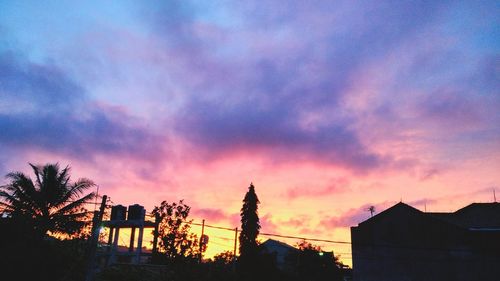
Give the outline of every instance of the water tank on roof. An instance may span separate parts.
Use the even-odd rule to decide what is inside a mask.
[[[125,220],[126,214],[126,207],[122,205],[116,205],[112,207],[111,212],[111,220]]]
[[[132,205],[130,205],[128,209],[128,215],[127,220],[144,220],[145,216],[144,207],[140,205],[136,204]]]

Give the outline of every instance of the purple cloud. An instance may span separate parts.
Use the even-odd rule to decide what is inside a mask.
[[[225,219],[229,218],[229,216],[221,209],[205,208],[201,208],[199,209],[193,209],[192,211],[193,215],[197,216],[203,219],[207,220],[207,223],[214,222],[218,222]]]
[[[331,216],[321,220],[320,225],[326,228],[336,228],[349,227],[354,226],[365,220],[369,219],[371,215],[369,209],[370,205],[375,207],[375,211],[374,215],[381,212],[391,205],[389,202],[382,202],[384,203],[372,204],[366,204],[359,207],[350,209],[339,216]]]
[[[148,131],[136,120],[122,109],[103,105],[89,100],[85,94],[84,88],[75,82],[59,68],[53,65],[37,64],[26,61],[9,53],[3,53],[0,57],[0,103],[3,108],[0,112],[0,143],[13,149],[40,149],[47,151],[59,153],[80,159],[90,160],[94,154],[99,154],[131,156],[151,160],[158,159],[163,153],[162,139]]]
[[[343,102],[357,82],[366,65],[385,61],[395,54],[403,56],[400,61],[409,61],[410,69],[394,77],[386,76],[395,83],[389,87],[389,93],[396,97],[406,90],[401,85],[412,85],[412,90],[420,90],[421,79],[428,77],[434,61],[442,55],[454,52],[443,47],[444,51],[436,52],[417,49],[415,54],[406,55],[403,51],[411,40],[422,44],[439,35],[438,26],[444,25],[455,5],[444,3],[386,3],[358,6],[350,2],[332,4],[305,5],[295,2],[285,6],[270,2],[265,8],[252,2],[237,8],[230,5],[209,9],[202,14],[200,7],[189,3],[174,2],[164,8],[168,12],[157,12],[149,19],[153,29],[163,40],[167,55],[176,56],[175,65],[167,64],[166,71],[175,73],[178,83],[185,86],[184,103],[174,118],[178,133],[208,157],[218,157],[240,150],[260,153],[284,161],[313,160],[345,167],[357,171],[367,171],[388,166],[393,167],[403,155],[382,155],[371,149],[369,140],[362,137],[360,130],[356,125],[367,118],[367,114],[346,110]],[[407,100],[389,97],[382,105],[374,103],[372,109],[382,122],[381,127],[404,120],[401,111],[392,109],[400,106]],[[431,104],[416,96],[412,103],[425,107],[421,115],[430,116],[426,112],[437,112],[442,108],[457,111],[456,105],[468,104],[460,96],[450,105],[433,98]],[[226,10],[241,16],[234,29],[222,24],[211,12]],[[436,69],[441,72],[449,72],[450,67]],[[418,124],[417,120],[411,120],[407,126]],[[382,64],[378,72],[385,73]],[[438,112],[442,116],[447,116],[447,112]],[[431,91],[440,85],[431,85]],[[394,114],[386,114],[387,108]],[[422,56],[428,56],[426,60],[421,60]]]
[[[7,32],[2,41],[6,47],[17,41],[34,48],[31,56],[46,63],[35,63],[12,53],[0,54],[0,151],[34,149],[56,156],[62,154],[85,159],[102,155],[157,160],[165,156],[167,145],[186,161],[202,156],[204,160],[220,159],[240,152],[286,163],[317,162],[358,172],[372,172],[382,168],[404,170],[422,179],[431,178],[442,171],[447,157],[453,158],[453,163],[468,159],[456,154],[483,149],[489,154],[497,151],[500,132],[498,56],[499,44],[495,1],[484,1],[481,6],[464,1],[410,2],[319,1],[314,3],[269,1],[265,4],[255,1],[235,4],[227,2],[170,1],[156,5],[124,3],[118,13],[112,4],[102,5],[103,9],[96,9],[91,3],[73,11],[76,25],[61,26],[60,12],[65,9],[7,9],[17,18],[1,17],[0,24]],[[304,191],[290,189],[289,197],[293,197],[300,193],[315,197],[335,191],[334,186]],[[28,21],[36,13],[52,25],[32,25]],[[39,34],[52,34],[54,25],[58,27],[57,41]],[[156,169],[141,172],[145,178],[158,173]],[[169,143],[170,137],[178,143]]]
[[[291,159],[312,159],[349,167],[355,170],[364,170],[377,167],[385,161],[381,156],[370,152],[360,141],[355,132],[351,131],[345,123],[329,124],[313,129],[303,128],[296,116],[300,114],[291,108],[281,108],[277,105],[268,109],[260,109],[258,105],[242,104],[227,107],[218,104],[193,102],[179,119],[179,126],[178,131],[193,143],[213,155],[218,155],[240,150],[252,151],[272,154],[279,158],[283,157]]]

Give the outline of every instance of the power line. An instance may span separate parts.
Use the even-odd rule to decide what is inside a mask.
[[[215,238],[226,241],[230,241],[234,240],[234,238],[230,238],[226,237],[216,236],[213,235],[210,237]]]
[[[276,237],[294,239],[319,242],[333,243],[342,244],[351,244],[351,242],[345,241],[338,241],[325,239],[311,238],[295,236],[285,235],[270,233],[264,233],[262,232],[258,234],[264,236]],[[205,227],[213,228],[218,229],[233,231],[236,229],[234,228],[225,227],[219,226],[209,225],[205,224]],[[202,225],[201,223],[191,222],[185,222],[189,224],[201,226]]]
[[[207,244],[213,244],[227,248],[231,248],[232,246],[233,245],[224,244],[212,241],[211,241]]]
[[[304,240],[308,241],[323,242],[341,244],[351,244],[351,242],[345,241],[339,241],[323,239],[311,238],[301,237],[284,235],[268,233],[259,233],[259,235],[274,237],[286,238]]]
[[[357,245],[362,246],[367,246],[379,248],[400,249],[412,250],[427,251],[440,251],[463,252],[469,252],[473,251],[472,249],[454,248],[427,247],[410,246],[398,245],[376,244],[372,243],[357,243]],[[347,245],[352,245],[352,242],[348,241],[334,240],[315,238],[304,237],[298,236],[277,234],[273,233],[268,233],[262,232],[258,234],[264,236],[283,238],[288,239],[296,239],[308,241],[321,242],[336,244]],[[235,231],[235,228],[224,227],[220,226],[209,225],[205,224],[205,227],[207,227],[225,230],[231,231]],[[202,225],[200,223],[192,222],[187,222],[185,223],[196,225]]]
[[[208,225],[206,224],[203,226],[211,228],[224,230],[235,231],[235,228],[231,228],[218,226]],[[203,225],[200,223],[191,222],[187,222],[185,223],[194,225],[201,226]]]

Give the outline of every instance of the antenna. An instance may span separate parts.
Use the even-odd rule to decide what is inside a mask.
[[[374,215],[376,208],[375,210],[375,206],[372,205],[370,206],[365,210],[368,211],[369,211],[371,215],[371,217],[373,217],[373,213]]]
[[[496,203],[497,202],[495,188],[493,188],[494,202]]]

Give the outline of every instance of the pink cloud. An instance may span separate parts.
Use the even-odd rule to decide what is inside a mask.
[[[191,211],[193,215],[201,218],[211,222],[219,222],[223,220],[228,219],[229,216],[222,210],[221,209],[203,208],[198,209],[196,208]]]
[[[382,211],[392,204],[389,202],[382,202],[384,203],[372,204],[366,204],[361,206],[357,208],[352,208],[345,212],[339,216],[331,216],[321,220],[320,225],[326,229],[339,228],[354,226],[365,220],[369,219],[371,215],[369,209],[370,205],[375,207],[375,211],[374,215]]]
[[[261,217],[260,216],[261,232],[270,233],[276,233],[279,228],[279,226],[275,223],[273,222],[272,215],[269,213],[268,213]]]
[[[287,198],[291,199],[295,199],[305,197],[319,197],[326,196],[341,192],[345,192],[349,185],[349,180],[345,178],[338,178],[329,183],[327,186],[321,188],[307,187],[295,187],[286,191]]]
[[[310,218],[309,216],[296,216],[298,217],[293,217],[287,220],[279,221],[279,224],[294,228],[303,227],[307,226],[309,224]]]

